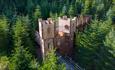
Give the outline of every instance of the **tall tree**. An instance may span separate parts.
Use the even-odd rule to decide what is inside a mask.
[[[26,10],[28,14],[32,14],[34,10],[34,5],[33,0],[27,0],[26,6]]]
[[[104,40],[106,35],[109,31],[111,27],[111,21],[109,20],[107,21],[103,21],[105,22],[99,21],[93,21],[88,28],[83,31],[85,32],[81,32],[77,33],[76,38],[76,46],[77,44],[76,49],[76,59],[80,64],[82,66],[85,68],[87,69],[85,70],[95,70],[93,69],[98,70],[109,70],[107,69],[106,68],[106,62],[110,62],[108,61],[106,61],[108,56],[103,54],[103,53],[107,53],[107,50],[105,50],[106,48],[104,45],[103,40]]]
[[[41,15],[43,19],[47,19],[50,15],[50,10],[49,6],[50,6],[47,0],[41,1],[41,5],[40,3],[41,9]]]
[[[81,0],[76,0],[75,5],[75,10],[76,8],[75,13],[76,14],[81,14],[81,13],[83,6],[82,7],[83,4]]]
[[[69,16],[72,16],[76,15],[75,12],[74,6],[72,5],[71,4],[69,9],[68,13],[69,11]]]
[[[65,70],[65,66],[62,64],[58,64],[58,62],[56,61],[58,61],[56,56],[54,52],[56,51],[52,50],[47,54],[47,55],[44,60],[43,63],[40,67],[40,68],[37,69],[40,70]]]
[[[28,48],[31,53],[35,53],[35,48],[33,43],[30,37],[29,31],[30,33],[28,25],[29,25],[29,23],[27,17],[19,17],[18,19],[17,17],[16,25],[14,25],[13,29],[14,33],[13,38],[14,36],[14,43],[17,48],[18,44],[21,44],[18,46],[22,46],[22,45],[26,48]]]
[[[0,70],[8,70],[8,67],[9,61],[8,57],[4,56],[1,57],[0,55]]]
[[[36,62],[34,62],[35,64],[32,63],[31,65],[31,61],[33,60],[32,56],[27,49],[23,48],[23,46],[19,46],[20,45],[22,44],[18,44],[18,47],[16,49],[15,47],[15,52],[13,54],[11,60],[10,58],[9,70],[36,70],[37,69]],[[35,66],[34,67],[34,65],[35,65]]]
[[[115,23],[115,4],[113,2],[113,4],[107,12],[106,15],[108,19],[112,19],[112,22]]]
[[[92,14],[90,12],[92,4],[92,0],[85,0],[83,12],[81,13],[86,14]]]
[[[8,30],[9,32],[8,28],[8,24],[7,19],[3,16],[1,16],[0,19],[0,55],[5,54],[9,53],[8,52],[8,48],[9,50],[8,45]]]
[[[115,36],[114,38],[115,34],[115,28],[113,27],[109,33],[107,35],[104,43],[107,48],[106,50],[108,50],[108,55],[106,52],[107,57],[109,62],[106,62],[109,64],[106,65],[106,69],[113,70],[115,69],[114,67],[115,63],[115,58],[114,60],[115,56]],[[110,60],[110,58],[111,58],[111,59]]]

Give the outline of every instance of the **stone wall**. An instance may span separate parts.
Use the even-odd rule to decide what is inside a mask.
[[[43,54],[48,54],[46,53],[52,49],[52,48],[56,48],[58,52],[62,54],[63,55],[68,55],[66,56],[70,55],[69,56],[73,53],[73,44],[74,32],[75,32],[82,29],[87,25],[88,25],[89,22],[91,18],[90,16],[79,16],[72,18],[71,19],[66,17],[67,16],[62,16],[64,17],[59,17],[57,20],[57,22],[53,21],[50,17],[48,20],[39,20],[39,24],[38,22],[39,28],[39,34],[41,43],[40,44],[42,51]]]

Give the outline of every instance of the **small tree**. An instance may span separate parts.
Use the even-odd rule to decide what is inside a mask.
[[[110,7],[110,8],[106,14],[107,18],[112,19],[113,23],[115,23],[115,7],[114,3],[112,7]]]
[[[75,12],[73,5],[70,5],[69,12],[69,16],[74,16]]]
[[[37,5],[33,15],[33,19],[32,26],[34,30],[37,29],[38,29],[38,19],[41,18],[41,10],[39,5]]]
[[[7,20],[3,15],[2,18],[0,16],[0,55],[5,54],[9,53],[7,52],[8,50],[8,27]]]
[[[4,56],[0,57],[0,70],[8,70],[8,67],[9,61],[8,57]]]
[[[34,9],[34,4],[32,0],[27,0],[26,4],[27,3],[28,4],[24,7],[26,7],[26,10],[28,14],[32,14]]]
[[[40,6],[38,4],[37,6],[34,13],[34,19],[39,19],[37,18],[41,17],[41,15]]]
[[[85,0],[84,8],[82,13],[85,14],[90,14],[92,4],[92,0]]]
[[[83,6],[82,7],[83,3],[81,0],[76,0],[75,5],[75,10],[76,8],[75,13],[76,14],[81,14],[81,13]]]
[[[34,62],[32,63],[32,61],[33,59],[32,59],[32,55],[29,53],[29,51],[26,49],[23,48],[23,46],[18,46],[17,48],[15,48],[15,51],[12,56],[10,60],[10,65],[9,65],[9,68],[10,70],[32,70],[32,69],[36,69],[37,66],[36,66],[36,62]],[[33,63],[35,63],[34,65]],[[33,64],[33,65],[32,64]],[[35,66],[34,66],[35,65]]]
[[[44,60],[42,66],[41,64],[40,68],[37,69],[40,70],[65,70],[65,66],[62,64],[58,64],[57,59],[57,58],[54,52],[56,51],[52,50],[50,51],[52,52],[49,52]]]
[[[104,43],[106,44],[104,45],[110,48],[109,52],[115,57],[115,50],[114,52],[115,48],[115,36],[114,38],[115,34],[115,29],[113,27],[112,29],[106,37],[106,39]]]
[[[62,16],[66,15],[67,11],[67,7],[68,6],[64,5],[60,14],[60,16]]]
[[[106,54],[107,57],[105,57],[109,60],[105,62],[107,63],[105,69],[114,70],[115,68],[114,69],[115,61],[114,63],[115,59],[114,60],[115,56],[115,36],[114,38],[115,34],[115,28],[112,28],[112,29],[107,35],[104,43],[106,48],[108,49],[106,49],[108,52]],[[110,60],[110,58],[111,58],[111,59]]]

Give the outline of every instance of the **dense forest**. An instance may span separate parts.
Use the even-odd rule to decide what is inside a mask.
[[[37,23],[39,17],[40,18],[46,19],[49,17],[56,18],[59,16],[67,15],[69,17],[73,17],[79,15],[90,15],[92,16],[92,20],[88,26],[81,32],[76,32],[75,35],[76,33],[74,40],[74,48],[75,48],[74,52],[75,54],[73,59],[82,67],[86,69],[87,70],[115,70],[115,0],[0,0],[0,70],[65,70],[65,65],[63,64],[58,64],[56,55],[55,54],[53,50],[51,51],[53,52],[48,53],[48,56],[41,63],[41,60],[37,59],[37,56],[35,51],[36,49],[35,35],[34,35],[36,30],[38,29]]]

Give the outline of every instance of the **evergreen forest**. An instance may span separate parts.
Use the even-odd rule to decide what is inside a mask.
[[[73,58],[75,62],[86,70],[115,70],[115,0],[0,0],[0,70],[66,70],[66,68],[65,64],[62,64],[58,63],[58,58],[56,55],[54,50],[48,53],[46,57],[43,61],[37,58],[36,49],[35,35],[35,31],[38,30],[38,18],[46,19],[50,17],[55,19],[59,17],[59,16],[63,16],[65,15],[69,17],[74,17],[78,15],[89,15],[93,18],[92,19],[90,23],[84,30],[79,32],[75,32],[74,43],[74,56]]]

